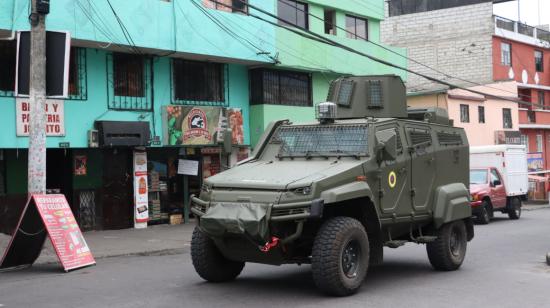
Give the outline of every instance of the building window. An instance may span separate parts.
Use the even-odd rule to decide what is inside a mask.
[[[537,72],[543,72],[544,68],[543,63],[543,52],[541,51],[535,51],[535,67]]]
[[[543,90],[539,90],[538,93],[538,100],[539,108],[544,108],[545,104],[545,91]]]
[[[308,29],[308,4],[300,2],[291,0],[278,0],[278,17],[284,20],[284,21],[279,20],[279,24],[295,26],[301,28]]]
[[[348,38],[368,40],[368,20],[354,16],[346,15],[346,29]]]
[[[511,48],[512,48],[510,44],[502,42],[501,45],[501,64],[507,66],[511,66],[512,62],[511,61]]]
[[[503,114],[503,128],[512,128],[512,120],[511,109],[507,108],[503,108],[502,110]]]
[[[69,99],[78,100],[87,100],[87,72],[86,53],[86,49],[82,48],[72,47],[70,52],[69,71],[69,85],[68,89],[69,93]]]
[[[536,146],[537,152],[543,152],[543,139],[542,135],[538,134],[536,136]]]
[[[226,71],[227,65],[217,63],[213,63],[175,59],[172,64],[173,90],[174,102],[181,104],[209,105],[220,106],[226,106],[227,96],[226,91],[228,87],[226,83]]]
[[[485,111],[484,106],[478,106],[478,119],[479,123],[485,123]]]
[[[295,72],[291,71],[258,69],[250,71],[251,104],[268,104],[298,106],[312,106],[311,82],[311,78],[309,74]]]
[[[524,145],[525,145],[527,153],[528,151],[529,153],[529,140],[528,135],[523,135],[522,133],[521,138],[521,144]]]
[[[336,35],[336,11],[332,10],[325,9],[324,13],[325,33],[325,34]]]
[[[13,96],[15,88],[15,81],[16,59],[16,40],[12,41],[0,41],[0,96]]]
[[[460,121],[463,123],[468,123],[470,122],[469,115],[469,105],[461,104],[460,107]]]
[[[139,110],[148,111],[152,109],[151,100],[152,93],[151,84],[152,69],[151,60],[141,55],[117,53],[107,55],[107,63],[109,90],[109,96],[108,103],[110,109],[127,110]]]
[[[247,0],[203,0],[203,4],[205,7],[214,9],[227,12],[242,13],[247,13],[248,11]]]

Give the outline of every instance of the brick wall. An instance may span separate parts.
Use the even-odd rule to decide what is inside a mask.
[[[492,83],[492,35],[494,31],[492,2],[479,4],[392,17],[388,17],[381,23],[381,37],[384,44],[407,48],[409,57],[448,74],[479,83]],[[438,73],[413,62],[409,60],[409,68],[424,73],[428,75],[463,85],[472,85],[463,81],[446,78],[443,74]],[[409,91],[422,90],[433,88],[433,84],[418,76],[410,74],[407,86]]]

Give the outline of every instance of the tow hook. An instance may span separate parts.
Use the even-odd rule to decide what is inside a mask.
[[[265,242],[267,243],[263,246],[260,246],[260,251],[267,253],[273,248],[277,247],[279,244],[280,239],[276,237],[272,237],[270,242]]]

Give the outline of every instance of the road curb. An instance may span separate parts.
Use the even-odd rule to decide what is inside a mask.
[[[547,209],[550,208],[550,205],[535,205],[537,206],[533,206],[523,207],[522,210],[529,211],[534,211],[543,209]]]
[[[156,250],[137,252],[122,253],[118,254],[93,256],[95,260],[98,260],[111,258],[122,257],[145,256],[160,256],[175,255],[182,254],[190,250],[187,248],[176,248],[174,249],[166,249]],[[33,265],[42,265],[55,264],[60,262],[56,259],[54,260],[46,260],[41,262],[37,262]]]

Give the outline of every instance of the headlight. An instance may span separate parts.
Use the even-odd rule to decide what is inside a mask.
[[[476,194],[472,194],[471,197],[472,201],[478,201],[479,199],[478,195]]]
[[[211,187],[209,185],[205,184],[203,184],[201,188],[201,192],[208,193],[212,192],[211,191]]]
[[[308,187],[303,187],[294,189],[293,192],[297,194],[305,195],[309,195],[311,192],[312,191],[311,186],[306,186]]]

